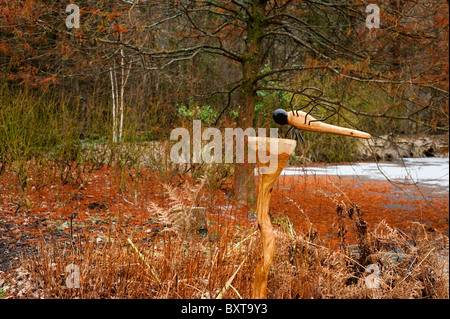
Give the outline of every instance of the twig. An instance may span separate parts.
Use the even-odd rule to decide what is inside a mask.
[[[154,268],[149,264],[147,262],[144,257],[139,251],[128,236],[127,237],[127,241],[130,245],[135,251],[138,255],[139,257],[150,270],[153,276],[157,281],[159,285],[162,285],[161,278],[160,280],[159,276]],[[125,235],[127,235],[125,231],[122,227],[118,226]]]
[[[427,254],[414,268],[416,268],[420,266],[427,258],[431,253],[432,252],[437,248],[435,247],[433,247]],[[412,271],[411,269],[410,273],[409,273],[404,277],[402,281],[405,281],[410,275],[411,277]]]
[[[219,294],[216,298],[217,299],[222,299],[223,296],[231,285],[236,275],[246,260],[247,258],[247,256],[246,256],[239,266],[238,268],[229,279],[224,286]],[[238,295],[240,296],[239,293]]]

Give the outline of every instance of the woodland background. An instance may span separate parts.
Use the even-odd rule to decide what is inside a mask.
[[[0,79],[1,83],[0,162],[5,164],[28,159],[59,148],[73,157],[81,145],[96,142],[137,142],[167,139],[172,129],[181,126],[189,127],[192,118],[201,118],[205,126],[228,127],[274,127],[270,114],[277,108],[288,108],[293,94],[307,87],[317,87],[325,93],[319,100],[336,108],[339,114],[328,121],[369,132],[374,136],[427,136],[448,133],[448,1],[318,1],[276,1],[272,0],[188,1],[125,0],[119,1],[71,1],[80,7],[80,28],[69,29],[66,25],[68,1],[2,0],[0,4]],[[311,161],[351,161],[357,158],[355,142],[340,138],[305,134],[304,156]],[[366,6],[372,3],[379,5],[381,25],[379,29],[366,27]],[[242,165],[237,168],[235,183],[241,189],[250,170]]]
[[[86,0],[74,1],[0,0],[0,298],[250,298],[253,273],[261,250],[254,214],[255,177],[249,165],[175,165],[169,158],[171,130],[177,127],[191,128],[193,119],[201,119],[204,127],[275,127],[271,113],[278,108],[289,109],[291,100],[306,104],[318,95],[310,86],[324,91],[319,101],[338,110],[327,122],[370,132],[375,139],[395,143],[399,139],[443,138],[448,151],[449,105],[449,3],[441,0],[344,0]],[[354,181],[299,175],[280,179],[274,190],[270,214],[275,229],[277,249],[268,284],[269,298],[448,298],[448,192],[399,183]],[[316,162],[348,162],[362,159],[358,140],[306,132],[290,160],[292,165]],[[366,27],[367,5],[376,3],[380,9],[380,29]],[[80,8],[80,28],[68,28],[66,7],[72,2]],[[67,265],[79,267],[81,283],[78,289],[67,289]],[[366,282],[372,265],[378,265],[381,278],[380,289],[369,289]],[[379,160],[367,143],[364,160]],[[287,128],[280,128],[283,137]]]

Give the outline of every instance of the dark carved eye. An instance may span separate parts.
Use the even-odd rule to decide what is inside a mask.
[[[288,115],[286,111],[282,109],[278,109],[273,112],[273,118],[276,123],[280,125],[286,125],[288,121],[287,122]]]

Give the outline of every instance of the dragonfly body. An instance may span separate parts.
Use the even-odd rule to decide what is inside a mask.
[[[277,124],[284,125],[288,124],[300,130],[334,134],[339,135],[355,137],[366,139],[370,139],[371,135],[368,133],[352,129],[329,124],[325,123],[320,120],[318,120],[309,114],[302,111],[298,111],[296,110],[288,112],[282,109],[278,109],[274,111],[273,116],[274,119]]]

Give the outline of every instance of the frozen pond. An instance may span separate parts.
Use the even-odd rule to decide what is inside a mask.
[[[397,162],[387,163],[361,163],[343,164],[322,166],[288,167],[283,170],[282,175],[325,175],[329,176],[354,177],[369,180],[388,180],[421,185],[442,187],[448,191],[449,187],[449,158],[407,158],[399,159]]]

